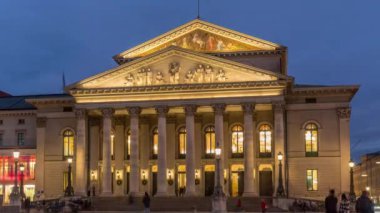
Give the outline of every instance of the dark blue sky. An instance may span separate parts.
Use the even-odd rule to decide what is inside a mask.
[[[61,1],[41,0],[37,1],[23,0],[0,0],[0,89],[15,95],[61,92],[61,75],[65,71],[68,84],[116,66],[111,57],[116,54],[196,18],[196,0],[138,0],[69,0]],[[204,20],[267,40],[282,44],[289,48],[289,74],[296,77],[296,83],[325,84],[361,84],[361,89],[352,102],[351,137],[352,144],[362,141],[352,151],[355,158],[364,153],[380,150],[380,98],[379,75],[380,61],[379,57],[380,51],[380,1],[376,0],[359,1],[355,0],[320,0],[316,1],[294,0],[268,0],[264,1],[242,0],[201,0],[201,16]]]

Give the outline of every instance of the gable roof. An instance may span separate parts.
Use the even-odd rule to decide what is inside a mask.
[[[199,19],[195,19],[170,31],[145,42],[139,45],[129,49],[113,57],[117,61],[125,59],[131,59],[147,55],[153,52],[167,47],[173,45],[180,46],[187,49],[189,40],[187,40],[185,46],[182,41],[183,36],[194,33],[190,39],[193,42],[198,43],[202,47],[206,47],[206,38],[203,40],[200,39],[201,33],[205,33],[208,38],[211,36],[215,40],[213,47],[216,48],[216,40],[215,36],[221,38],[221,45],[229,46],[223,42],[223,39],[227,39],[233,43],[234,43],[233,48],[225,48],[231,52],[232,50],[237,51],[268,50],[275,50],[283,48],[284,46],[277,44],[242,33],[219,26]],[[209,49],[201,48],[201,52],[216,52]],[[195,32],[198,31],[199,35]]]

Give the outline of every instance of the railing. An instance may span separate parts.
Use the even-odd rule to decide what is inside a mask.
[[[77,212],[80,210],[91,210],[91,202],[90,198],[84,197],[86,198],[78,197],[72,197],[68,198],[62,197],[63,198],[44,200],[34,201],[30,203],[30,207],[31,209],[42,210],[45,212],[62,212],[63,208],[69,207],[70,208],[72,212]]]
[[[324,212],[325,210],[324,202],[320,200],[307,199],[301,198],[293,198],[294,200],[292,204],[289,208],[290,211],[297,212],[301,211],[304,212]]]

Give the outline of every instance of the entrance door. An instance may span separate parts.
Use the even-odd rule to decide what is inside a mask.
[[[152,195],[154,196],[156,194],[157,190],[157,172],[152,172]]]
[[[272,175],[272,171],[260,171],[259,174],[259,180],[260,186],[259,184],[260,195],[263,196],[272,196],[273,194],[273,188]]]
[[[186,173],[184,172],[178,172],[177,183],[177,195],[179,196],[183,196],[185,194],[186,186]]]
[[[215,177],[215,172],[213,171],[206,171],[205,174],[205,196],[210,196],[212,195],[214,191]]]
[[[243,192],[244,188],[244,171],[240,171],[238,172],[232,172],[231,175],[231,196],[234,197],[241,196]]]

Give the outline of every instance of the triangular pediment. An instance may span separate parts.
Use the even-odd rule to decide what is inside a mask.
[[[176,47],[170,47],[150,55],[133,61],[110,70],[91,77],[69,86],[67,89],[125,88],[126,87],[139,87],[159,85],[208,84],[230,82],[261,82],[288,79],[286,76],[246,65],[217,57]]]
[[[166,33],[128,50],[115,56],[114,59],[129,59],[146,56],[152,53],[166,48],[170,46],[175,46],[200,52],[205,52],[209,53],[218,52],[237,52],[244,51],[267,50],[275,50],[281,47],[280,45],[254,37],[228,29],[211,23],[197,19],[174,29]]]

